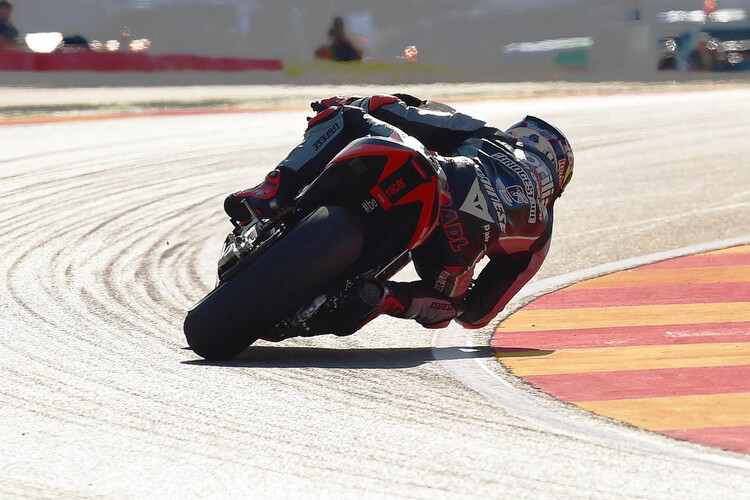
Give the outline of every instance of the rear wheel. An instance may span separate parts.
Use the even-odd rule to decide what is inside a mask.
[[[195,353],[207,359],[216,360],[232,359],[258,338],[265,336],[278,322],[296,311],[321,292],[345,271],[359,256],[364,242],[362,224],[353,213],[341,207],[330,206],[320,208],[302,221],[234,278],[215,289],[188,313],[184,323],[184,332],[189,345]]]

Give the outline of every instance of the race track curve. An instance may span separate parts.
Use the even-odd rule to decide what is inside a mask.
[[[407,322],[381,318],[351,338],[322,337],[256,346],[228,365],[204,363],[185,347],[181,326],[186,310],[212,287],[218,248],[229,227],[221,209],[225,194],[256,183],[302,137],[305,111],[135,118],[0,127],[0,435],[0,497],[132,497],[185,496],[485,498],[489,497],[748,498],[748,469],[709,467],[704,462],[678,460],[626,445],[630,430],[618,432],[624,443],[599,442],[578,434],[559,432],[495,403],[456,380],[433,358],[432,333]],[[538,278],[547,278],[626,258],[750,234],[750,177],[743,138],[750,134],[750,90],[705,91],[456,103],[459,108],[506,126],[528,113],[543,116],[567,131],[576,152],[577,169],[572,183],[557,206],[553,248]],[[699,455],[738,457],[648,434],[646,438]],[[441,361],[474,355],[454,347],[436,347]],[[539,397],[546,411],[565,412],[564,404]],[[574,414],[605,430],[617,425],[603,419]]]

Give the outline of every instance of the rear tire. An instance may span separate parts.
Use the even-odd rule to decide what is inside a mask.
[[[267,333],[281,320],[295,312],[320,293],[356,261],[361,252],[364,240],[363,229],[359,219],[351,212],[341,207],[331,206],[319,208],[293,228],[275,244],[236,276],[211,292],[188,313],[184,323],[184,331],[188,344],[197,355],[210,360],[227,360],[235,357],[253,342]]]

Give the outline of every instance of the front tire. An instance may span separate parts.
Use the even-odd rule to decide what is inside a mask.
[[[210,360],[227,360],[235,357],[253,342],[263,336],[281,320],[290,315],[320,293],[356,261],[363,247],[364,235],[361,223],[353,213],[341,207],[331,206],[320,208],[303,220],[235,277],[216,288],[188,313],[184,323],[184,331],[188,344],[197,355]]]

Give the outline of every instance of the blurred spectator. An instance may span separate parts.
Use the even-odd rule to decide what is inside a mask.
[[[697,39],[695,47],[689,58],[689,66],[693,69],[697,70],[710,71],[714,70],[715,63],[714,59],[715,48],[710,45],[712,42],[710,36],[706,33],[699,33]]]
[[[124,26],[121,31],[120,49],[127,51],[129,47],[131,40],[131,29],[126,26]]]
[[[677,54],[679,47],[677,38],[673,37],[665,37],[660,40],[661,50],[661,54],[658,63],[658,70],[678,70],[678,63]]]
[[[344,26],[344,22],[342,17],[338,16],[334,18],[331,28],[328,31],[328,38],[329,44],[319,47],[315,53],[316,58],[323,59],[329,59],[341,62],[358,61],[362,59],[363,54],[362,50],[353,43],[346,33]]]
[[[19,32],[10,21],[12,10],[12,4],[6,0],[0,0],[0,48],[18,48],[19,44],[18,43]]]

